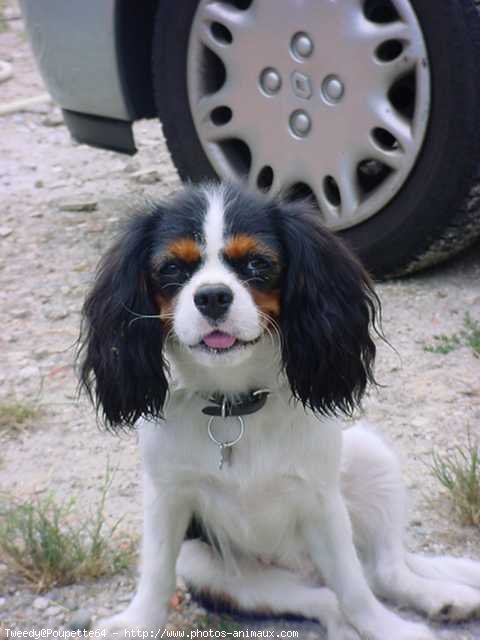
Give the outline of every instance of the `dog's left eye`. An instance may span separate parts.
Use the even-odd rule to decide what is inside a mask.
[[[246,269],[251,272],[259,274],[269,270],[271,265],[269,261],[261,256],[252,256],[246,264]]]

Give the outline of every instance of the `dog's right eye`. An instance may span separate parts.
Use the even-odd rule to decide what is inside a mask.
[[[174,261],[171,261],[166,263],[161,267],[160,272],[163,275],[177,275],[182,271],[182,267],[179,263]]]

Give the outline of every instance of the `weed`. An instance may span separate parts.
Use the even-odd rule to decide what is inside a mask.
[[[107,494],[112,482],[113,475],[108,465],[100,497],[95,512],[87,516],[81,525],[75,524],[74,499],[60,504],[51,496],[0,506],[0,553],[7,564],[34,585],[37,591],[41,592],[55,585],[64,585],[73,583],[83,579],[111,575],[130,567],[134,554],[134,546],[132,540],[115,545],[114,538],[120,519],[112,526],[107,525],[105,515],[105,506]]]
[[[424,350],[428,352],[440,354],[447,354],[463,345],[469,346],[475,355],[480,355],[480,322],[471,318],[469,311],[464,314],[463,327],[459,333],[454,333],[450,335],[442,334],[433,336],[434,343],[429,345],[424,345]]]
[[[8,22],[5,17],[4,13],[6,8],[6,0],[0,0],[0,33],[8,31]]]
[[[473,319],[470,315],[468,311],[464,318],[464,325],[465,329],[464,331],[465,341],[467,345],[471,348],[476,355],[480,355],[480,322]]]
[[[7,429],[19,430],[24,424],[34,418],[38,415],[38,410],[35,405],[11,400],[0,402],[0,430]]]
[[[442,354],[447,354],[456,349],[461,345],[461,340],[457,334],[453,334],[449,336],[445,334],[435,335],[434,334],[433,338],[435,342],[433,345],[426,345],[424,348],[425,351],[433,353]]]
[[[433,475],[442,485],[448,491],[449,497],[453,507],[463,524],[480,526],[480,454],[478,441],[473,441],[469,432],[467,442],[465,447],[458,446],[454,448],[452,452],[442,456],[434,452],[432,456],[431,470]]]

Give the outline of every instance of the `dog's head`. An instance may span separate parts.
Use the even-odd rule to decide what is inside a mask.
[[[285,372],[294,397],[313,410],[321,413],[350,412],[361,398],[367,383],[373,379],[372,370],[375,348],[370,332],[375,320],[377,300],[365,271],[341,242],[325,229],[305,204],[282,204],[259,199],[230,186],[206,186],[188,189],[171,202],[159,204],[133,218],[118,241],[103,258],[94,287],[85,304],[81,356],[81,382],[92,394],[110,426],[131,425],[141,416],[161,416],[168,385],[167,357],[177,359],[200,379],[206,370],[216,368],[224,378],[259,361]],[[238,394],[250,389],[238,388]]]

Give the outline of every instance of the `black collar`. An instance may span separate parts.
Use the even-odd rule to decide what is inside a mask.
[[[244,394],[240,394],[232,401],[226,396],[220,393],[214,393],[208,399],[215,404],[212,406],[207,406],[201,410],[205,415],[214,416],[231,417],[242,416],[252,414],[262,409],[266,402],[270,391],[267,389],[254,390]]]

